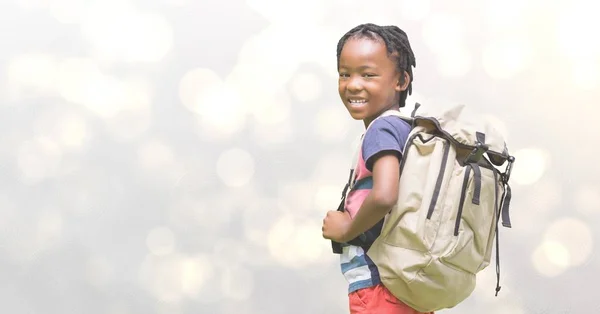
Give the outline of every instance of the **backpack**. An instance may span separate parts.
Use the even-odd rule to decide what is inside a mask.
[[[394,110],[387,111],[379,117],[394,115],[408,122],[412,127],[407,140],[400,165],[399,193],[397,203],[385,217],[378,237],[365,233],[348,243],[363,246],[368,243],[366,253],[378,268],[382,284],[398,299],[420,312],[431,312],[454,307],[472,294],[476,283],[476,274],[486,268],[490,263],[494,239],[496,240],[496,296],[500,289],[498,221],[502,218],[502,225],[510,229],[509,205],[512,192],[508,183],[514,159],[508,152],[504,139],[491,125],[476,129],[459,118],[464,106],[456,106],[438,116],[417,116],[416,111],[421,105],[417,103],[411,117],[406,117]],[[352,171],[343,192],[339,210],[343,210],[346,193],[355,184]],[[335,253],[341,253],[341,244],[331,243]],[[497,169],[506,164],[504,173]]]

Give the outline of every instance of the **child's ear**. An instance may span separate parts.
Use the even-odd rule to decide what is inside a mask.
[[[398,79],[396,87],[396,91],[399,92],[405,91],[408,87],[410,80],[410,76],[407,71],[403,71],[403,76],[399,75],[398,74]]]

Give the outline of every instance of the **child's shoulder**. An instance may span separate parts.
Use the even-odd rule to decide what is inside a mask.
[[[367,133],[377,133],[383,131],[398,133],[403,134],[407,134],[410,132],[411,128],[410,124],[409,124],[398,116],[389,115],[387,116],[379,117],[372,122],[372,124],[367,131]]]

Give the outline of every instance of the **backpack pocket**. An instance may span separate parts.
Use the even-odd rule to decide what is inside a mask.
[[[497,207],[497,185],[496,176],[493,170],[482,167],[476,164],[468,164],[463,167],[456,167],[450,183],[451,189],[447,192],[454,193],[446,198],[452,200],[450,212],[454,218],[446,220],[445,230],[451,231],[449,245],[440,257],[445,264],[475,274],[484,268],[489,264],[495,231],[495,227]]]
[[[442,211],[442,207],[448,186],[451,177],[455,152],[449,142],[443,138],[429,134],[416,132],[412,135],[407,143],[407,148],[404,153],[400,177],[398,203],[397,207],[388,215],[381,233],[385,243],[391,245],[421,252],[429,252],[434,242],[439,228]]]

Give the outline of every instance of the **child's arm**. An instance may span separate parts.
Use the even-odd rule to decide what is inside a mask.
[[[411,128],[408,124],[393,126],[389,121],[382,119],[374,122],[363,140],[362,152],[365,158],[366,168],[372,172],[373,185],[353,220],[348,212],[334,211],[329,211],[323,221],[323,237],[342,243],[346,243],[367,231],[381,221],[397,202],[398,197],[400,162],[402,157],[403,145]]]
[[[396,203],[398,198],[399,178],[399,171],[400,165],[399,156],[393,152],[389,152],[383,151],[373,158],[374,159],[372,175],[373,179],[373,186],[356,215],[345,231],[344,240],[349,241],[368,230],[380,221],[392,208]]]

